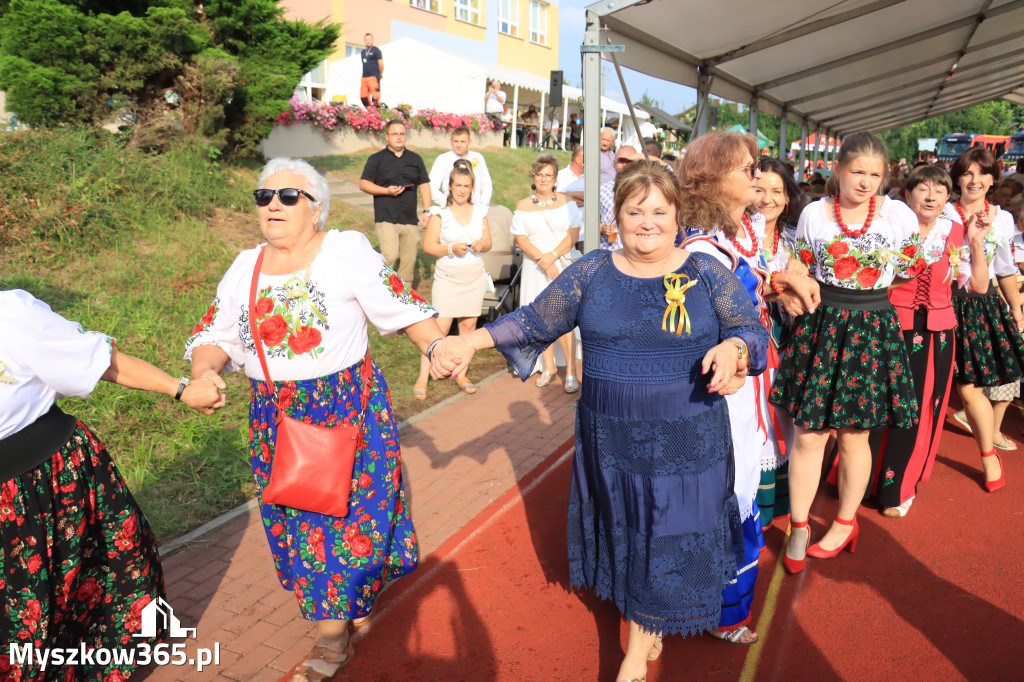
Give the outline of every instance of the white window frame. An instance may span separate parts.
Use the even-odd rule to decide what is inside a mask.
[[[472,25],[481,26],[481,7],[480,9],[481,0],[453,0],[453,10],[455,19]]]
[[[439,14],[441,13],[441,0],[409,0],[409,5],[412,7]]]
[[[359,55],[364,48],[365,50],[365,45],[361,44],[353,44],[345,43],[345,58],[349,57],[353,55]]]
[[[496,0],[498,5],[498,33],[518,38],[519,36],[518,26],[519,10],[519,0]]]
[[[535,44],[546,46],[546,16],[548,5],[537,0],[530,0],[530,24],[529,41]]]
[[[320,96],[316,99],[321,99],[326,90],[326,82],[328,78],[328,64],[326,58],[316,67],[305,74],[295,89],[295,93],[300,95],[307,101],[312,101],[314,98],[314,90],[320,90]],[[320,68],[322,80],[316,79],[314,73]]]

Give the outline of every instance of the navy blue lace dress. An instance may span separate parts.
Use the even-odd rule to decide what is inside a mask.
[[[751,353],[751,373],[758,374],[765,369],[767,336],[745,289],[733,273],[705,254],[692,254],[676,272],[699,283],[686,292],[685,306],[693,326],[688,334],[661,330],[666,304],[664,278],[634,278],[617,270],[608,251],[593,251],[565,270],[534,302],[486,326],[499,350],[527,377],[538,355],[557,338],[579,326],[583,345],[583,379],[577,413],[575,458],[573,467],[567,533],[571,584],[594,589],[600,597],[612,600],[627,619],[657,633],[695,634],[718,626],[723,586],[744,554],[741,521],[733,489],[734,463],[726,399],[707,391],[707,377],[701,374],[701,362],[707,351],[729,336],[743,337]]]

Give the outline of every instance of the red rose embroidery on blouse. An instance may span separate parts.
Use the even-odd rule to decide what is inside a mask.
[[[834,266],[834,272],[837,279],[844,280],[851,278],[857,271],[859,267],[859,263],[855,257],[851,256],[846,256],[835,260]]]
[[[278,345],[284,338],[288,331],[288,324],[282,315],[278,314],[267,318],[259,324],[259,334],[266,346],[270,347]]]
[[[255,310],[256,315],[261,318],[271,313],[274,309],[274,303],[270,298],[262,297],[256,301]]]
[[[799,253],[800,259],[804,264],[809,266],[814,264],[814,259],[812,251],[809,249],[801,249]]]
[[[918,252],[918,246],[910,244],[902,248],[902,254],[908,258],[906,259],[912,259],[916,257]]]
[[[927,262],[922,258],[918,258],[906,271],[907,277],[911,278],[916,277],[922,273],[927,267]]]
[[[393,291],[396,295],[404,294],[406,286],[404,281],[396,274],[391,274],[387,280]]]
[[[371,555],[373,551],[373,546],[372,542],[368,536],[361,534],[350,540],[351,554],[357,557],[366,557]]]
[[[321,333],[315,327],[305,326],[300,326],[296,331],[288,337],[288,344],[292,351],[297,355],[307,352],[318,347],[322,338]]]
[[[856,278],[858,283],[862,288],[869,289],[877,282],[881,275],[881,271],[879,269],[869,266],[868,266],[861,269],[857,274]]]
[[[839,258],[848,254],[850,250],[849,245],[840,241],[836,241],[829,245],[827,248],[828,253],[834,258]]]
[[[411,298],[415,301],[423,303],[426,303],[425,299],[422,298],[415,290],[411,290]]]

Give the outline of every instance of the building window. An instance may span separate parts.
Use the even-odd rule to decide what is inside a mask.
[[[440,0],[409,0],[410,6],[436,13],[441,13]]]
[[[307,101],[316,100],[322,100],[325,93],[327,76],[327,62],[325,59],[312,70],[304,75],[302,79],[295,89],[295,93]]]
[[[477,25],[481,25],[480,16],[480,0],[454,0],[454,5],[455,17],[457,20]]]
[[[364,48],[365,50],[365,45],[357,44],[345,44],[345,58],[349,57],[353,55],[359,55]]]
[[[546,16],[547,4],[535,0],[530,0],[530,41],[537,44],[546,45]]]
[[[515,37],[519,37],[518,28],[518,19],[519,11],[518,0],[498,0],[498,29],[500,33]]]

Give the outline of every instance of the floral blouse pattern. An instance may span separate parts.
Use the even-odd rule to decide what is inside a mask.
[[[909,279],[916,277],[928,266],[917,229],[918,223],[916,215],[902,202],[891,200],[885,201],[881,212],[868,232],[858,237],[850,237],[841,231],[835,221],[831,203],[823,199],[804,208],[797,231],[797,257],[820,282],[837,287],[861,290],[885,289],[898,277]]]

